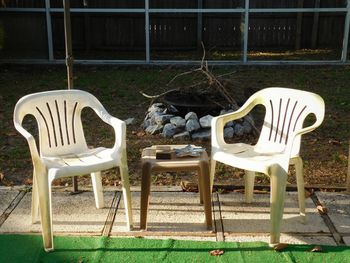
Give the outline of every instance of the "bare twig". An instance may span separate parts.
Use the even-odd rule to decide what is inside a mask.
[[[157,95],[149,95],[145,93],[142,91],[140,91],[140,94],[147,98],[152,99],[156,99],[165,95],[169,93],[175,91],[177,91],[181,88],[174,88],[176,89],[172,89]]]
[[[176,79],[181,76],[187,75],[193,73],[197,71],[198,71],[202,70],[200,68],[196,68],[196,69],[181,73],[172,78],[166,85],[167,86],[168,86]]]

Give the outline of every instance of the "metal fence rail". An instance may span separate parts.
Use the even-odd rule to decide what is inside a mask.
[[[108,60],[102,59],[76,59],[75,62],[83,64],[195,64],[201,62],[197,60],[175,60],[153,59],[151,57],[150,20],[150,15],[155,14],[237,14],[241,14],[241,36],[242,40],[241,51],[242,56],[240,60],[209,60],[209,63],[214,64],[230,65],[247,64],[265,65],[269,64],[273,65],[278,64],[307,64],[311,65],[326,64],[349,64],[348,50],[350,15],[350,0],[347,1],[345,7],[327,8],[322,8],[315,6],[315,8],[250,8],[249,0],[245,0],[243,7],[235,8],[202,8],[202,4],[199,4],[203,0],[198,0],[198,4],[198,8],[151,8],[148,0],[144,0],[144,8],[71,8],[71,13],[82,14],[101,14],[105,13],[128,14],[139,14],[144,15],[144,46],[145,52],[144,59],[112,59]],[[248,56],[250,21],[251,14],[266,14],[271,13],[275,14],[284,13],[298,14],[311,13],[315,14],[322,13],[340,13],[345,15],[343,39],[341,56],[338,59],[332,60],[251,60]],[[15,8],[17,7],[0,8],[0,15],[3,13],[37,13],[45,15],[46,23],[47,44],[48,50],[47,59],[6,59],[0,58],[0,63],[64,63],[63,59],[55,58],[53,40],[52,17],[55,14],[63,14],[63,8],[52,8],[50,5],[50,0],[45,0],[45,8]],[[202,18],[198,16],[198,21],[202,22]],[[197,32],[199,39],[202,32]]]

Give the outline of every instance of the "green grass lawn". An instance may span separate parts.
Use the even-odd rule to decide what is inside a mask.
[[[234,71],[231,75],[227,76],[231,84],[229,90],[233,97],[245,90],[257,90],[272,86],[279,86],[312,91],[321,95],[326,103],[326,115],[323,125],[316,131],[305,136],[303,140],[301,153],[305,161],[305,179],[307,184],[311,185],[318,184],[330,186],[343,186],[345,182],[348,150],[348,141],[350,137],[350,75],[348,66],[326,67],[298,67],[294,66],[274,67],[220,67],[212,69],[215,74],[221,74]],[[155,67],[151,68],[137,67],[88,67],[78,67],[74,68],[75,87],[88,91],[95,95],[112,115],[122,119],[136,117],[136,122],[127,128],[128,133],[127,144],[129,165],[132,184],[140,184],[140,149],[153,144],[174,143],[188,143],[164,139],[160,136],[139,136],[140,126],[150,101],[141,95],[140,91],[153,95],[161,93],[170,88],[186,86],[199,79],[189,75],[178,79],[169,87],[165,86],[174,76],[190,69],[175,67]],[[66,70],[64,66],[18,66],[0,66],[0,172],[6,177],[0,184],[9,185],[31,183],[32,167],[28,147],[25,140],[16,131],[13,126],[12,117],[15,104],[22,96],[35,92],[58,89],[67,89]],[[92,114],[89,109],[82,113],[89,145],[97,145],[111,146],[114,140],[113,131]],[[216,178],[218,182],[235,183],[242,183],[242,172],[225,167],[220,167]],[[164,174],[158,176],[152,181],[156,184],[178,184],[180,177]],[[104,184],[113,185],[119,184],[119,177],[113,171],[105,171]],[[25,119],[25,125],[31,132],[36,133],[35,122],[31,117]],[[242,138],[235,138],[234,141],[255,142],[256,138],[249,136]],[[195,142],[205,146],[209,153],[210,149],[209,142]],[[295,183],[295,178],[291,175],[288,182]],[[82,183],[91,183],[86,179],[81,179]],[[57,181],[60,186],[66,181]],[[262,183],[267,182],[262,179]]]
[[[158,240],[134,238],[81,237],[55,237],[55,251],[48,253],[43,251],[41,236],[37,235],[0,235],[0,257],[2,263],[67,262],[182,262],[266,262],[333,262],[331,263],[349,262],[350,256],[350,251],[349,247],[321,246],[321,252],[310,252],[315,247],[312,245],[290,245],[279,252],[272,250],[266,243],[260,242],[239,243],[235,242],[182,241],[169,239],[165,240]],[[219,256],[213,256],[209,253],[213,250],[221,250],[225,253]]]

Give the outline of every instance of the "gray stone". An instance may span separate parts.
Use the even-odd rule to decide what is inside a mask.
[[[223,114],[234,112],[234,111],[235,110],[231,109],[226,110],[224,109],[220,111],[220,115],[225,115]]]
[[[241,124],[237,123],[236,123],[234,127],[234,134],[236,134],[238,136],[242,136],[244,133],[244,128]]]
[[[175,135],[176,131],[176,126],[170,123],[169,123],[165,125],[162,133],[163,137],[168,138],[174,137],[172,136]]]
[[[194,139],[209,140],[211,137],[211,129],[206,129],[208,130],[202,130],[198,132],[192,134],[192,139],[193,139],[196,140]]]
[[[187,121],[191,119],[199,120],[198,119],[198,117],[196,113],[194,112],[188,112],[185,116],[185,120]]]
[[[230,121],[225,124],[225,128],[229,127],[233,127],[234,126],[234,122],[232,121]]]
[[[190,133],[187,131],[180,133],[173,136],[174,139],[189,139],[190,137]]]
[[[224,138],[232,138],[234,134],[234,129],[232,127],[228,127],[224,129]]]
[[[156,111],[160,111],[164,110],[164,106],[163,103],[156,103],[152,104],[148,109],[148,112]]]
[[[149,119],[145,119],[142,124],[143,125],[141,125],[143,129],[147,129],[151,124],[151,120]]]
[[[133,123],[135,119],[136,118],[129,118],[123,121],[127,124],[126,125],[134,124]]]
[[[210,115],[206,115],[199,119],[200,123],[200,125],[204,128],[210,128],[211,126],[211,121],[213,118],[214,117]]]
[[[177,108],[175,106],[171,105],[170,104],[167,108],[167,112],[170,113],[178,113],[179,112]]]
[[[254,125],[255,123],[253,117],[252,118],[251,114],[249,114],[244,117],[249,123],[250,123]]]
[[[185,119],[181,118],[183,117],[175,116],[177,117],[174,117],[170,119],[170,123],[174,124],[175,126],[180,128],[181,127],[185,127],[186,123]]]
[[[154,104],[152,104],[148,109],[148,114],[151,118],[155,113],[161,113],[163,112],[165,108],[163,107],[157,106]]]
[[[248,134],[252,132],[252,127],[250,123],[246,120],[244,120],[243,124],[243,128],[245,133]]]
[[[160,125],[168,123],[173,116],[174,118],[174,115],[168,114],[160,115],[162,114],[158,114],[154,115],[154,120],[156,124],[162,124]]]
[[[188,132],[192,132],[197,130],[200,129],[200,125],[197,119],[189,119],[186,123],[186,129]]]
[[[150,134],[155,135],[153,134],[157,134],[161,132],[163,128],[163,125],[151,125],[147,127],[145,131]]]

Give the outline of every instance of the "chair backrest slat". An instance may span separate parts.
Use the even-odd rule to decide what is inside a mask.
[[[309,92],[284,88],[268,88],[260,91],[253,95],[257,97],[259,104],[263,104],[266,109],[265,120],[257,146],[261,149],[265,149],[272,152],[279,151],[283,151],[289,143],[293,143],[292,154],[298,154],[300,146],[300,136],[295,139],[294,142],[290,142],[291,135],[303,128],[303,124],[306,117],[310,114],[314,114],[317,119],[322,118],[323,120],[324,112],[324,103],[322,98],[316,94]]]
[[[84,107],[93,105],[98,107],[102,106],[94,96],[86,92],[79,90],[60,90],[31,94],[24,97],[16,104],[15,115],[18,114],[21,123],[25,115],[30,114],[36,118],[39,129],[40,154],[44,156],[53,156],[72,153],[79,151],[86,150],[87,148],[81,120],[81,112]]]

